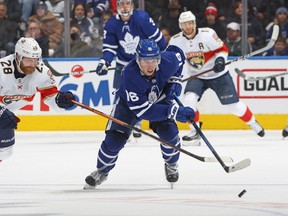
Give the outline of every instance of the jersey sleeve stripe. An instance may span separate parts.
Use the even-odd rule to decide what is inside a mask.
[[[104,48],[102,52],[106,52],[104,51],[109,52],[113,53],[113,55],[116,55],[116,51],[111,49],[105,48],[105,50]]]
[[[106,47],[108,48],[115,49],[119,48],[118,47],[118,45],[113,45],[105,43],[103,43],[103,47],[107,48]]]

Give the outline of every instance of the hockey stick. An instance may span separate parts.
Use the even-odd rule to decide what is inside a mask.
[[[264,47],[247,54],[234,59],[225,63],[225,66],[237,61],[244,60],[248,58],[259,54],[273,47],[278,37],[279,33],[279,27],[278,25],[274,25],[273,28],[273,30],[271,38],[267,45]],[[214,70],[213,68],[206,70],[202,72],[191,76],[187,78],[182,80],[182,82],[185,82],[195,78],[201,75],[205,74]]]
[[[279,73],[272,75],[260,77],[247,77],[242,71],[237,68],[235,68],[235,72],[242,78],[248,81],[256,81],[263,80],[271,78],[274,78],[280,76],[288,75],[287,70],[286,68],[286,70],[284,69],[286,72]]]
[[[249,159],[245,159],[235,164],[230,166],[226,166],[224,162],[210,143],[206,137],[196,123],[192,120],[189,122],[192,123],[198,134],[199,134],[206,144],[218,161],[227,173],[229,173],[234,172],[245,168],[251,165],[251,160]],[[177,103],[181,106],[183,106],[183,105],[179,98],[174,94],[174,97]]]
[[[214,157],[204,157],[196,155],[179,147],[172,145],[172,144],[161,139],[156,136],[138,128],[128,124],[122,121],[104,113],[93,108],[83,104],[74,100],[71,100],[74,104],[99,115],[115,122],[123,126],[136,131],[150,137],[151,138],[170,147],[198,160],[204,162],[217,162],[217,159]],[[230,157],[222,157],[222,160],[224,160],[228,162],[233,162],[233,159]]]
[[[88,73],[95,73],[96,71],[97,70],[92,70],[86,71],[88,70],[81,71],[65,73],[61,73],[55,70],[49,63],[46,59],[42,61],[44,62],[44,64],[49,68],[54,76],[67,76],[76,75],[80,75]],[[115,68],[108,68],[108,70],[115,70]]]

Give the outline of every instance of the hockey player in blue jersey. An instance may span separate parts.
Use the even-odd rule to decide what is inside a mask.
[[[165,38],[163,36],[161,32],[155,24],[153,20],[145,11],[139,10],[134,10],[133,0],[117,0],[117,10],[118,14],[110,18],[105,25],[104,29],[103,48],[103,56],[100,60],[98,65],[96,69],[96,73],[100,75],[106,75],[108,71],[108,68],[116,55],[116,66],[113,83],[113,88],[117,89],[120,87],[121,79],[121,72],[123,67],[127,65],[129,61],[135,57],[135,51],[140,39],[151,39],[155,40],[161,50],[164,50],[166,46]],[[139,137],[142,135],[136,131],[132,133],[134,137]],[[140,127],[139,123],[136,127]]]
[[[169,46],[165,51],[161,52],[155,41],[148,39],[144,39],[139,42],[136,51],[136,58],[131,61],[122,71],[122,83],[117,93],[118,99],[110,115],[132,126],[141,119],[147,119],[150,123],[150,128],[162,139],[176,146],[180,147],[180,139],[178,133],[179,132],[175,120],[183,122],[193,119],[195,114],[193,109],[188,107],[180,107],[173,102],[173,94],[180,95],[182,87],[181,82],[181,75],[185,57],[181,49],[176,46]],[[84,189],[91,189],[100,184],[107,179],[108,174],[114,167],[119,153],[126,143],[131,133],[131,129],[127,128],[112,121],[108,121],[106,128],[106,136],[100,147],[98,154],[97,169],[86,177]],[[179,158],[179,151],[167,146],[160,144],[162,155],[165,162],[165,170],[167,182],[175,183],[178,179],[178,167],[177,162]]]

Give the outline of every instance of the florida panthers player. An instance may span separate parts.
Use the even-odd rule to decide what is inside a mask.
[[[244,103],[239,100],[233,81],[230,75],[228,66],[225,66],[225,60],[227,62],[228,50],[224,43],[218,37],[214,30],[210,28],[196,28],[196,19],[190,10],[180,13],[179,22],[179,26],[182,31],[171,38],[169,44],[173,45],[177,45],[184,51],[187,61],[186,60],[189,75],[194,75],[202,72],[208,69],[212,68],[215,70],[188,81],[184,92],[183,105],[192,107],[196,112],[195,123],[199,122],[199,112],[197,109],[197,103],[201,98],[204,92],[209,88],[215,92],[222,105],[226,107],[228,111],[237,116],[254,130],[259,136],[264,137],[264,129],[259,124],[250,110]],[[196,144],[200,145],[200,136],[196,132],[192,125],[190,123],[191,132],[182,138],[184,140],[183,145]]]
[[[182,87],[180,79],[185,58],[182,50],[175,46],[168,47],[167,50],[161,53],[155,41],[148,39],[142,39],[136,49],[136,59],[134,59],[123,69],[122,82],[120,89],[116,93],[118,97],[115,106],[110,115],[130,125],[135,125],[135,123],[141,119],[149,120],[151,129],[162,139],[176,146],[180,147],[180,139],[178,133],[178,129],[174,119],[185,122],[194,117],[194,110],[188,107],[179,107],[173,103],[173,93],[180,95]],[[97,169],[93,172],[85,179],[86,183],[83,189],[91,189],[100,184],[107,179],[108,174],[115,165],[119,153],[126,143],[131,131],[131,130],[114,122],[109,121],[106,128],[106,136],[100,147],[98,154]],[[168,182],[176,182],[178,178],[177,162],[179,157],[179,152],[170,147],[161,144],[162,156],[165,162],[165,166],[166,178]]]
[[[15,142],[14,129],[17,128],[17,124],[20,120],[15,116],[13,112],[23,107],[31,102],[35,96],[36,92],[40,92],[44,102],[55,109],[60,111],[73,106],[73,104],[69,99],[74,99],[74,95],[70,92],[61,92],[57,89],[55,81],[50,71],[43,63],[41,59],[42,50],[36,41],[32,38],[22,38],[17,41],[15,49],[15,54],[12,54],[0,59],[0,161],[9,157],[12,153],[12,149]]]
[[[140,39],[154,39],[160,48],[160,50],[164,50],[166,46],[165,40],[161,32],[157,27],[151,17],[145,11],[139,10],[134,10],[133,0],[117,0],[117,10],[118,14],[110,18],[105,25],[104,31],[103,46],[103,56],[100,60],[98,65],[96,69],[96,74],[103,75],[107,74],[108,68],[116,55],[116,67],[113,84],[113,88],[117,89],[120,87],[121,79],[121,72],[123,67],[131,60],[135,57],[135,51]],[[138,133],[133,131],[133,136],[138,137],[142,135]]]

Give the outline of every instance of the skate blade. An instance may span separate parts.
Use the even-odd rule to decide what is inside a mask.
[[[176,183],[172,182],[170,184],[170,189],[174,190],[172,189],[174,189],[174,184]]]
[[[185,146],[200,146],[201,144],[201,140],[192,140],[190,141],[182,141],[182,145]]]
[[[90,190],[95,189],[95,187],[90,185],[86,183],[85,184],[83,188],[85,190]]]

